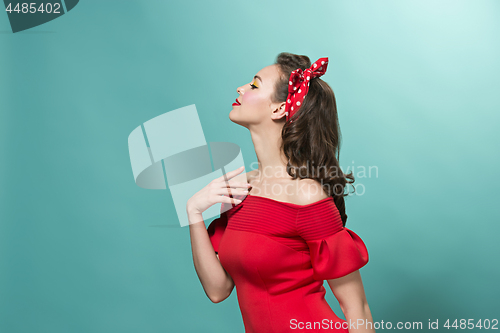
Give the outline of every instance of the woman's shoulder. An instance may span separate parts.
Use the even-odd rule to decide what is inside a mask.
[[[315,179],[284,179],[274,184],[282,187],[286,190],[280,192],[281,195],[276,196],[262,195],[274,200],[288,202],[297,205],[307,205],[327,198],[330,196],[324,191],[320,182]],[[252,184],[252,180],[259,175],[259,170],[255,169],[246,173],[247,181],[248,183]]]
[[[316,180],[312,179],[301,179],[298,189],[294,194],[293,201],[300,205],[306,205],[328,198],[329,196],[324,190],[320,182]]]

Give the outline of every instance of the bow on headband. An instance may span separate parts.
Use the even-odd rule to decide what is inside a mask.
[[[290,76],[288,90],[289,93],[287,99],[285,108],[286,112],[286,120],[288,121],[299,109],[309,89],[309,84],[311,79],[322,76],[326,72],[328,61],[328,57],[318,59],[310,68],[303,70],[299,68],[293,71]]]

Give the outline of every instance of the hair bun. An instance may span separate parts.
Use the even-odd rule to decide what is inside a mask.
[[[295,67],[295,69],[300,68],[304,70],[312,65],[310,60],[308,56],[304,55],[298,55],[290,53],[284,52],[282,53],[281,53],[277,56],[276,63],[286,63],[290,66]]]

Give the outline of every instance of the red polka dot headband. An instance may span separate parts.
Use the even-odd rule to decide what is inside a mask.
[[[285,109],[286,111],[286,120],[288,121],[299,109],[302,104],[304,99],[308,92],[310,80],[316,77],[322,76],[326,72],[328,61],[328,57],[318,59],[310,68],[303,70],[299,68],[293,71],[290,76],[288,90],[289,94],[288,95]]]

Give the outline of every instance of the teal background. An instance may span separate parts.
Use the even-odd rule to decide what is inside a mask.
[[[462,1],[388,1],[125,1],[81,1],[70,13],[40,26],[13,35],[6,13],[0,15],[0,332],[244,332],[235,290],[224,302],[213,305],[204,293],[193,266],[188,227],[180,229],[169,191],[145,190],[134,184],[126,140],[133,129],[159,114],[195,103],[208,141],[231,141],[241,146],[248,170],[256,158],[249,132],[228,119],[237,87],[248,82],[258,70],[272,63],[279,51],[307,54],[313,61],[326,55],[331,60],[324,78],[335,91],[343,139],[340,162],[343,167],[377,166],[378,177],[357,177],[356,184],[364,185],[365,194],[347,198],[348,227],[362,237],[370,252],[370,263],[360,270],[374,321],[423,321],[425,331],[429,319],[442,325],[446,319],[491,319],[500,317],[499,259],[498,150],[500,47],[500,1]],[[339,316],[343,316],[326,282],[327,299]]]

